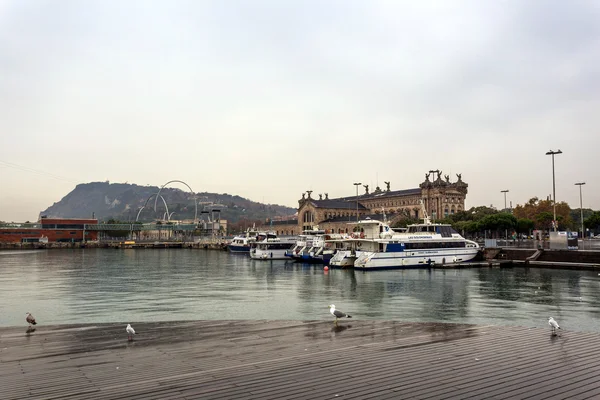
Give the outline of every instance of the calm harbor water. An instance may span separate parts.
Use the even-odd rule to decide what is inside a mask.
[[[216,251],[177,249],[143,250],[84,249],[74,250],[0,251],[0,326],[25,325],[25,313],[30,311],[41,325],[83,323],[217,319],[264,319],[331,320],[327,305],[332,303],[358,320],[437,321],[499,325],[546,326],[548,317],[553,315],[565,330],[600,332],[600,276],[597,272],[530,268],[481,268],[438,270],[391,270],[362,272],[350,270],[323,271],[323,267],[283,261],[260,261]]]

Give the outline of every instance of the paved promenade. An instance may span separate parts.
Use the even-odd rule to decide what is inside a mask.
[[[563,331],[560,336],[551,336],[543,315],[539,328],[530,328],[345,320],[336,327],[329,321],[209,321],[150,323],[131,323],[138,333],[133,342],[127,342],[126,323],[58,326],[37,325],[35,332],[26,334],[27,326],[15,328],[0,328],[0,399],[13,399],[304,399],[583,399],[600,398],[600,334]]]

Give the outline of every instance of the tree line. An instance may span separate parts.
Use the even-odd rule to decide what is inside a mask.
[[[489,232],[488,236],[495,237],[504,237],[506,232],[529,235],[535,229],[545,231],[552,231],[553,209],[551,200],[541,200],[535,197],[523,205],[517,205],[511,212],[504,210],[500,211],[494,208],[483,206],[476,207],[450,215],[438,222],[451,224],[456,231],[473,236],[484,236],[484,232]],[[564,202],[556,203],[556,218],[558,225],[557,230],[580,231],[580,209],[573,210]],[[595,233],[600,232],[600,211],[594,211],[590,209],[583,209],[584,227]],[[405,226],[411,223],[417,223],[416,219],[404,219],[399,221],[395,226]]]

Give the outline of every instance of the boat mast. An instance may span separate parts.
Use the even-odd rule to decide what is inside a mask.
[[[425,205],[423,199],[420,199],[420,202],[424,218],[423,219],[425,224],[429,225],[431,222],[428,214],[427,213]]]

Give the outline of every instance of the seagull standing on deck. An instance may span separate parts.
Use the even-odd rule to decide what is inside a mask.
[[[350,315],[345,314],[345,313],[338,310],[337,311],[334,304],[331,304],[330,306],[329,304],[330,312],[335,318],[335,319],[334,323],[337,324],[338,319],[346,317],[347,318],[352,318],[352,316]]]
[[[552,334],[555,335],[557,329],[561,329],[559,325],[553,318],[554,317],[550,317],[548,321],[548,323],[552,330]]]
[[[126,328],[126,332],[128,333],[128,339],[129,341],[133,340],[133,335],[135,335],[136,334],[134,329],[132,328],[130,324],[128,324]]]
[[[27,312],[26,315],[26,322],[28,322],[30,328],[32,326],[30,325],[35,325],[37,324],[35,318],[30,314],[32,313]]]

